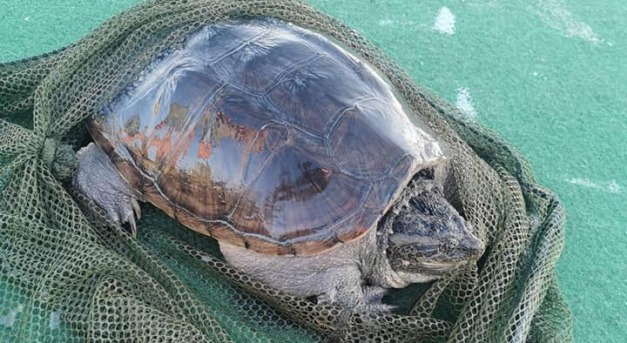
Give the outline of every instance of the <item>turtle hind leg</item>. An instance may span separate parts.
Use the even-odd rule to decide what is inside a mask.
[[[78,155],[79,165],[73,180],[73,186],[92,201],[105,212],[109,219],[115,224],[121,226],[128,222],[132,236],[136,236],[136,229],[135,214],[139,220],[141,213],[137,194],[118,173],[110,159],[96,144],[92,143],[78,151]]]

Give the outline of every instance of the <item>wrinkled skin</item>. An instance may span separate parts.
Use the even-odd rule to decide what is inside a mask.
[[[405,287],[410,284],[428,282],[443,276],[463,264],[475,262],[484,252],[484,244],[473,235],[470,226],[452,205],[444,198],[442,187],[442,177],[437,177],[432,169],[427,169],[415,176],[396,202],[375,228],[371,229],[359,239],[313,256],[287,256],[265,255],[240,247],[220,242],[220,248],[225,258],[231,265],[281,291],[303,297],[315,297],[319,303],[334,303],[347,307],[378,311],[387,311],[392,309],[381,302],[386,289]],[[118,174],[107,156],[93,143],[79,152],[79,169],[74,180],[74,186],[85,194],[106,211],[112,221],[120,225],[128,222],[132,230],[136,227],[133,213],[140,214],[135,193]]]
[[[220,244],[221,251],[229,263],[276,288],[289,293],[305,297],[316,296],[318,303],[335,303],[348,307],[376,311],[392,311],[392,307],[381,302],[388,288],[402,288],[414,283],[428,282],[444,276],[465,264],[475,262],[484,252],[485,246],[471,231],[469,225],[448,201],[444,198],[441,184],[434,177],[433,172],[425,172],[416,176],[387,215],[383,218],[376,229],[371,230],[361,239],[312,257],[288,256],[267,256],[226,244]]]

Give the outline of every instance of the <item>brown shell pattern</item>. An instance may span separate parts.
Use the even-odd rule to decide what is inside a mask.
[[[171,51],[150,66],[90,122],[90,131],[98,144],[107,152],[124,178],[150,202],[193,230],[212,236],[224,243],[246,247],[265,254],[313,255],[360,237],[374,226],[412,176],[420,169],[445,158],[441,147],[433,137],[414,125],[386,82],[369,66],[323,36],[290,24],[268,19],[258,19],[207,26],[190,36],[183,48]]]

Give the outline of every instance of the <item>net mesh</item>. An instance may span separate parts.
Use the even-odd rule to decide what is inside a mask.
[[[43,56],[0,65],[0,315],[0,342],[401,342],[572,342],[571,314],[557,287],[555,265],[564,243],[564,209],[555,195],[537,183],[524,159],[496,134],[459,116],[457,111],[416,85],[409,76],[357,32],[301,2],[288,0],[185,0],[176,1],[150,1],[116,16],[75,44]],[[89,141],[80,123],[108,102],[166,49],[182,43],[186,36],[201,26],[222,20],[258,16],[279,18],[316,31],[344,44],[387,76],[410,107],[452,149],[452,186],[446,191],[455,196],[466,217],[489,248],[477,266],[428,284],[412,286],[392,293],[389,300],[407,311],[403,314],[365,313],[312,302],[275,291],[230,267],[221,258],[214,240],[186,229],[147,204],[136,239],[108,225],[102,213],[70,188],[68,180],[75,162],[73,152]]]

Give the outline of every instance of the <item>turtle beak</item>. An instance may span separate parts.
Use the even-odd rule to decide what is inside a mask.
[[[461,256],[466,256],[470,260],[478,260],[483,254],[485,250],[485,244],[479,239],[469,232],[462,240],[459,244],[459,248]]]

